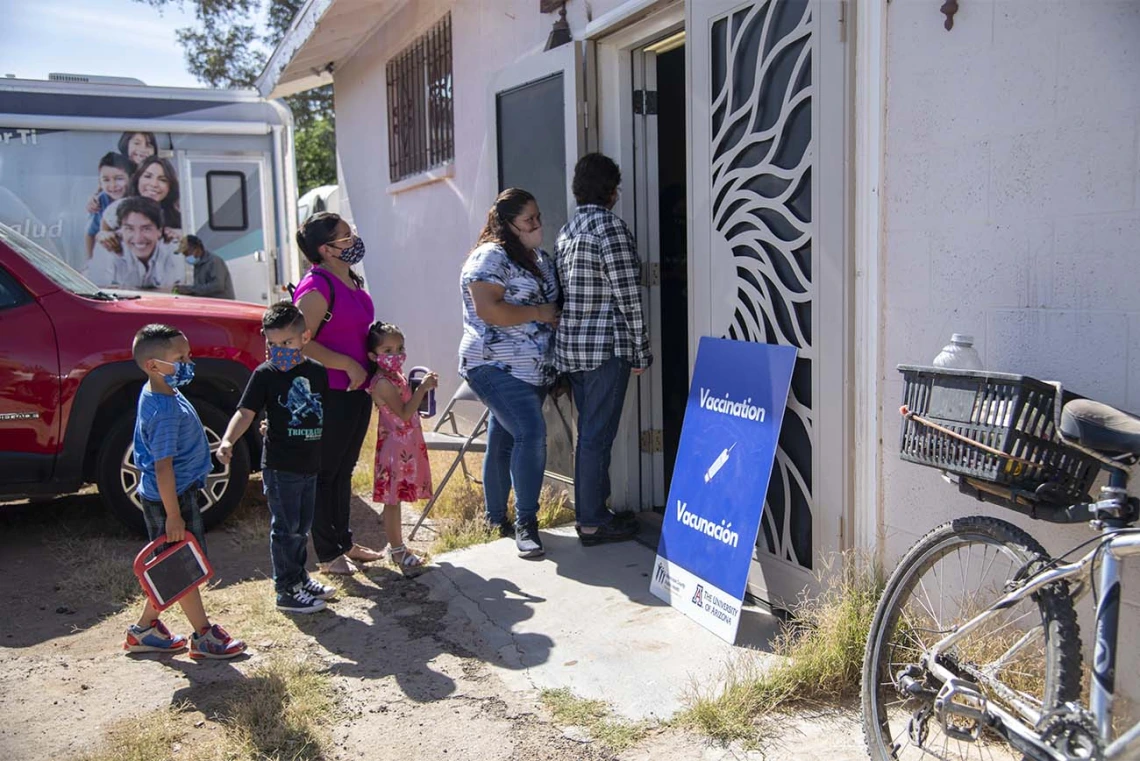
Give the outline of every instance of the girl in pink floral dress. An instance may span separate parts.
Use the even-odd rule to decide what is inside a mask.
[[[375,462],[373,500],[384,504],[383,525],[389,542],[388,557],[404,574],[414,571],[423,565],[423,560],[405,547],[402,535],[401,503],[429,499],[432,495],[432,484],[428,456],[417,409],[428,391],[438,385],[438,375],[429,372],[413,393],[402,371],[406,356],[402,331],[397,326],[377,321],[370,326],[368,337],[369,358],[378,366],[369,390],[379,413]]]

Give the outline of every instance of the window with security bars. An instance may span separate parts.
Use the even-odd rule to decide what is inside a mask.
[[[394,182],[447,163],[454,158],[454,128],[453,123],[451,17],[449,13],[438,23],[388,62],[386,68],[388,108],[390,179]]]

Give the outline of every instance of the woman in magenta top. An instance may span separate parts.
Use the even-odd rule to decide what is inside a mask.
[[[318,561],[328,573],[350,574],[358,570],[353,562],[368,562],[383,557],[380,552],[354,543],[349,525],[352,474],[370,422],[372,402],[367,390],[367,335],[375,314],[371,296],[363,289],[363,280],[350,268],[364,257],[364,243],[338,214],[323,212],[308,217],[297,234],[298,247],[313,265],[296,288],[293,297],[315,339],[305,345],[304,353],[327,368],[330,389],[323,401],[323,425],[320,467],[311,533]]]

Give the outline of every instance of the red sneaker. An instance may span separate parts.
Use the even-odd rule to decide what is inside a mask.
[[[189,654],[192,659],[229,659],[241,654],[246,650],[246,645],[243,641],[232,638],[221,626],[214,624],[203,633],[192,634]]]

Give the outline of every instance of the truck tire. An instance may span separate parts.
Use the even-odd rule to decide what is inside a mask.
[[[136,416],[133,409],[110,428],[103,442],[97,464],[97,484],[102,500],[113,515],[136,533],[146,534],[140,497],[137,492],[141,475],[134,461],[133,438]],[[205,488],[200,491],[200,501],[204,524],[207,530],[221,523],[237,506],[244,495],[250,471],[250,454],[243,439],[235,445],[231,461],[227,467],[212,456],[212,469]],[[229,418],[212,404],[198,399],[191,399],[203,424],[211,452],[216,453]]]

